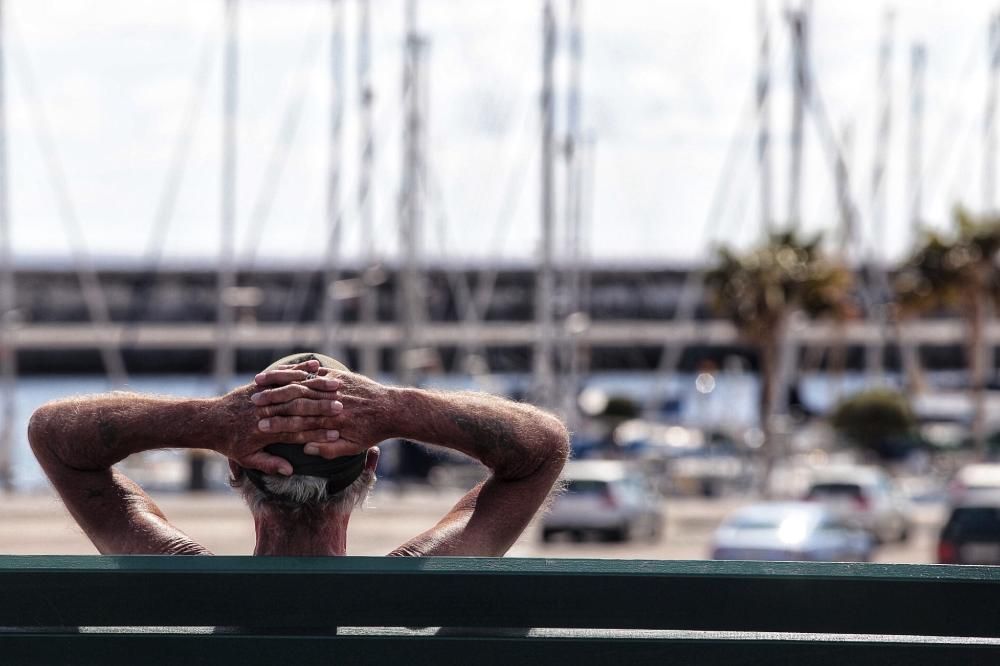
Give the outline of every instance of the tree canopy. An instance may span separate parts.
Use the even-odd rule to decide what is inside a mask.
[[[960,207],[955,211],[954,226],[950,234],[926,231],[922,242],[902,266],[894,282],[896,299],[904,314],[918,314],[935,310],[953,310],[966,308],[977,298],[984,297],[995,303],[1000,299],[1000,270],[996,262],[1000,247],[1000,216],[976,218]]]
[[[835,408],[830,417],[831,424],[837,433],[850,442],[883,458],[894,458],[908,450],[913,440],[917,421],[906,398],[898,392],[890,389],[880,388],[858,392],[842,400]]]
[[[744,335],[755,341],[769,340],[791,312],[801,311],[811,318],[829,317],[846,318],[852,310],[849,297],[853,278],[851,272],[841,263],[828,257],[822,250],[820,234],[804,240],[792,231],[771,234],[766,243],[744,254],[738,254],[727,248],[719,249],[717,263],[705,278],[714,307],[720,314],[730,319]]]

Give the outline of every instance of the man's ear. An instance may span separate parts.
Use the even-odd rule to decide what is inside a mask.
[[[366,471],[375,472],[380,454],[380,449],[376,446],[368,449],[366,453],[365,466]]]

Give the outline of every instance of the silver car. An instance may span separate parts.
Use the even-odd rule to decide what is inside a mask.
[[[849,521],[869,531],[880,544],[895,541],[903,542],[908,539],[912,523],[909,505],[896,490],[887,475],[881,470],[872,466],[853,465],[849,466],[831,466],[817,470],[805,499],[822,504],[838,512]]]
[[[619,461],[572,461],[567,464],[563,474],[566,489],[554,499],[550,511],[542,517],[542,540],[551,541],[557,533],[565,533],[575,540],[582,540],[586,535],[594,534],[611,541],[622,541],[638,536],[655,540],[661,533],[664,520],[660,498],[642,474],[626,463]]]
[[[715,533],[711,557],[717,560],[835,561],[870,561],[875,543],[870,534],[847,523],[836,513],[820,504],[801,502],[771,502],[752,505],[739,510],[726,519]]]

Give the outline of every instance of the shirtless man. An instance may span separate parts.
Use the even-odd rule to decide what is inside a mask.
[[[300,354],[284,358],[256,377],[255,382],[217,398],[199,399],[157,397],[119,392],[59,400],[41,407],[32,415],[28,434],[33,451],[73,517],[102,554],[211,554],[172,524],[140,487],[112,466],[134,453],[161,448],[208,448],[228,457],[234,481],[249,504],[256,528],[255,555],[346,555],[346,528],[354,507],[362,502],[372,484],[381,440],[404,438],[458,451],[477,459],[492,471],[489,477],[466,494],[436,525],[399,546],[389,555],[408,556],[447,555],[502,556],[516,540],[548,496],[568,456],[568,433],[557,418],[533,407],[486,394],[437,392],[384,386],[319,354]]]

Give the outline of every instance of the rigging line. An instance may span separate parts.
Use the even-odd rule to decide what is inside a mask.
[[[842,119],[854,126],[856,119],[862,116],[862,111],[871,99],[871,94],[866,92],[858,86],[853,103],[843,105],[850,106],[851,112],[844,115]],[[884,188],[888,187],[887,183],[888,179],[883,175],[880,179],[871,183],[869,188],[867,204],[869,205],[869,212],[872,212],[872,202],[877,199]],[[835,184],[832,194],[835,204],[837,195]],[[829,121],[831,129],[834,127],[832,118]],[[813,63],[809,62],[807,66],[811,67]],[[844,123],[839,126],[843,127]]]
[[[159,271],[169,229],[172,222],[180,189],[186,169],[193,142],[202,114],[203,105],[217,53],[216,44],[217,35],[212,31],[206,31],[201,51],[197,63],[196,74],[179,128],[178,138],[171,155],[163,189],[158,200],[154,214],[152,231],[144,253],[146,265],[152,265],[154,274]]]
[[[7,87],[3,55],[4,46],[3,25],[4,3],[0,0],[0,491],[9,492],[14,489],[13,466],[13,441],[17,411],[16,388],[18,375],[17,358],[13,337],[17,314],[16,307],[17,298],[13,260],[9,193],[7,99]]]
[[[436,224],[434,226],[442,255],[446,257],[448,241],[448,216],[439,181],[434,175],[429,174],[428,181],[433,180],[433,183],[426,183],[423,189],[432,204]],[[449,268],[445,262],[442,267],[456,304],[456,313],[461,309],[473,308],[471,288],[468,275],[459,267]]]
[[[738,229],[749,213],[750,207],[745,204],[754,192],[752,180],[745,178],[749,168],[755,163],[753,159],[753,141],[747,143],[745,151],[736,159],[733,169],[736,173],[729,182],[734,184],[743,183],[742,192],[730,194],[739,198],[741,205],[733,209],[724,203],[719,205],[718,215],[713,220],[724,220],[729,223],[721,227],[717,238],[710,239],[713,244],[717,244],[734,232],[734,226]],[[705,291],[705,278],[710,269],[707,264],[703,267],[690,269],[686,276],[673,314],[670,319],[679,322],[693,322],[697,313],[697,307],[703,303]],[[662,348],[648,407],[653,408],[661,401],[666,390],[669,377],[675,375],[687,345],[681,342],[675,343],[666,342]]]
[[[256,263],[264,226],[270,216],[273,203],[283,178],[288,155],[297,137],[304,106],[307,80],[309,69],[307,64],[318,59],[322,35],[317,31],[313,31],[312,39],[304,43],[296,69],[296,81],[286,104],[280,127],[274,139],[252,208],[244,243],[243,260],[247,270],[252,270]]]
[[[328,79],[329,101],[328,147],[326,165],[326,199],[325,212],[328,223],[332,221],[341,200],[341,186],[344,158],[343,123],[345,106],[344,93],[346,89],[344,60],[345,48],[345,12],[343,0],[331,0],[332,20],[328,55],[329,61]],[[341,266],[342,234],[338,228],[336,233],[329,233],[323,260],[325,271],[322,278],[320,318],[323,326],[320,349],[326,353],[336,356],[341,353],[336,338],[336,330],[342,318],[340,304],[330,289],[340,280]],[[360,173],[358,179],[358,189],[362,187]],[[360,208],[356,211],[359,219],[361,215]]]
[[[481,321],[481,313],[476,310],[476,305],[473,300],[469,277],[461,268],[450,269],[443,265],[443,270],[450,286],[456,305],[456,316],[459,312],[472,313],[472,318],[462,317],[467,338],[466,343],[467,349],[471,351],[474,346],[471,336],[471,328],[472,320]],[[425,194],[433,205],[432,207],[435,214],[435,229],[437,233],[439,246],[443,257],[447,255],[449,221],[440,181],[435,172],[428,168],[428,177],[421,184]]]
[[[152,305],[152,287],[161,270],[169,229],[173,220],[179,194],[192,146],[202,114],[203,104],[216,55],[216,34],[212,31],[206,31],[196,66],[195,75],[174,146],[168,164],[164,185],[154,210],[152,227],[144,255],[143,266],[147,267],[145,279],[131,290],[128,319],[132,321],[144,321]],[[122,342],[126,346],[139,335],[137,330],[123,334]]]
[[[508,235],[513,225],[509,223],[520,206],[527,182],[538,157],[537,151],[538,147],[533,132],[536,115],[533,108],[528,108],[522,118],[519,147],[520,151],[512,161],[500,201],[489,248],[499,252],[505,244]],[[473,301],[478,312],[484,317],[492,300],[499,271],[499,264],[488,268],[484,266],[477,278],[475,295]],[[471,316],[467,311],[463,318]],[[518,168],[522,163],[524,168]]]
[[[529,131],[534,125],[534,107],[525,103],[515,143],[521,150],[510,163],[510,170],[504,187],[490,248],[497,249],[503,246],[511,226],[507,223],[520,204],[533,156],[535,142],[526,140],[533,137]],[[499,271],[495,266],[480,271],[475,295],[468,299],[462,315],[463,319],[475,321],[485,314],[491,300]],[[291,296],[287,301],[282,321],[301,317],[308,285],[312,276],[307,271],[298,274]],[[382,141],[389,144],[398,137],[401,126],[393,122],[391,126],[392,135]],[[345,212],[343,208],[338,215],[336,224],[340,224]],[[528,168],[517,167],[529,160]],[[383,109],[383,118],[389,113]],[[385,160],[381,164],[385,169]]]
[[[959,181],[966,175],[966,171],[971,167],[971,161],[960,159],[968,155],[973,143],[973,137],[977,136],[981,128],[980,121],[973,116],[966,124],[964,141],[950,141],[947,145],[949,149],[947,166],[938,164],[939,173],[942,177],[935,180],[938,190],[935,194],[943,191],[949,199],[958,199],[955,195]],[[946,180],[943,176],[947,173],[951,175],[947,182],[947,187],[943,190],[939,189]],[[995,123],[990,125],[989,130],[991,134],[996,132]],[[961,149],[956,152],[955,148],[961,145]],[[954,137],[954,132],[949,136]]]
[[[840,164],[844,163],[844,151],[834,131],[820,90],[811,67],[806,70],[811,88],[809,101],[820,139],[820,146],[831,161],[834,169]],[[859,280],[861,298],[866,311],[875,317],[876,321],[888,338],[886,314],[883,308],[877,307],[873,282],[888,296],[890,292],[886,273],[875,261],[867,266],[868,280],[863,279]],[[863,250],[863,240],[860,235],[858,222],[862,219],[852,191],[850,174],[844,169],[846,206],[849,215],[853,222],[848,228],[852,238],[848,238],[848,246],[852,241]]]
[[[948,112],[944,115],[933,153],[935,158],[922,161],[918,182],[908,203],[908,209],[912,207],[918,195],[921,191],[928,200],[932,199],[924,188],[928,181],[940,188],[943,178],[930,178],[931,174],[939,175],[943,169],[953,164],[955,149],[959,142],[952,141],[954,134],[952,121],[955,117],[972,71],[976,67],[978,60],[977,55],[981,44],[976,40],[971,40],[969,44],[961,76],[954,79],[950,94],[946,99],[952,100]],[[856,249],[863,254],[870,240],[864,236],[864,229],[859,229],[859,209],[853,200],[853,196],[849,197],[854,223],[850,227],[851,239]],[[870,194],[875,198],[883,187],[887,187],[886,179],[882,179]],[[865,301],[866,309],[874,305],[863,284],[863,298],[868,297]],[[844,155],[839,140],[832,141],[837,147],[838,155]],[[852,117],[856,117],[862,104],[858,102],[854,105],[855,111]],[[826,122],[832,132],[832,121],[827,117]],[[834,156],[834,166],[837,159],[843,159]],[[968,125],[975,125],[974,121]]]
[[[86,248],[86,242],[69,189],[68,182],[53,141],[44,106],[38,94],[34,76],[29,57],[21,42],[15,21],[10,19],[11,50],[12,69],[18,72],[16,79],[21,85],[23,93],[34,113],[35,121],[32,125],[59,215],[70,241],[70,248],[85,305],[93,325],[112,323],[108,304],[96,269]],[[119,339],[106,337],[101,342],[100,351],[106,372],[114,385],[122,385],[128,381]]]
[[[927,186],[923,193],[926,201],[931,201],[939,191],[928,191],[931,187],[940,186],[942,179],[938,177],[931,179],[930,175],[940,176],[941,170],[952,163],[955,154],[954,125],[951,120],[955,118],[957,110],[965,107],[961,105],[963,93],[974,69],[979,61],[978,57],[982,44],[979,39],[969,40],[969,50],[960,78],[955,79],[950,96],[946,98],[952,101],[949,110],[944,117],[937,135],[937,140],[933,145],[936,149],[931,154],[934,158],[922,161],[922,170],[918,178],[919,187],[914,188],[917,193]],[[907,203],[912,207],[914,199]],[[977,124],[973,121],[970,125]]]
[[[740,175],[734,177],[735,186],[732,198],[733,204],[730,208],[730,227],[725,227],[721,230],[725,236],[742,228],[749,228],[748,220],[752,207],[749,202],[751,198],[755,193],[753,179],[748,179],[743,176],[746,172],[747,167],[754,164],[755,160],[743,160],[741,166],[743,170]],[[722,219],[727,219],[725,209],[719,213]],[[729,230],[735,224],[736,230]],[[722,238],[717,238],[716,243],[720,242]]]
[[[524,162],[529,162],[528,167],[533,163],[531,154],[535,146],[534,136],[527,130],[532,126],[533,108],[530,104],[525,104],[513,143],[515,147],[512,153],[516,156],[510,162],[508,177],[502,190],[498,214],[493,228],[494,234],[488,247],[496,251],[501,249],[504,244],[511,226],[508,222],[520,202],[529,168],[518,168]],[[469,291],[469,298],[457,304],[456,316],[461,320],[470,323],[482,320],[491,301],[499,268],[494,267],[480,269],[476,284],[477,288],[474,295],[467,276],[465,281]],[[438,196],[443,206],[443,190],[436,172],[433,176]],[[473,214],[473,219],[481,219],[486,215]]]
[[[314,273],[323,271],[325,256],[320,255],[317,266],[313,269],[302,269],[295,273],[292,287],[286,299],[281,321],[286,322],[299,319],[304,316],[304,311]],[[357,214],[366,199],[360,197],[361,182],[359,178],[352,191],[343,200],[332,225],[330,225],[326,234],[322,234],[322,243],[328,243],[332,234],[339,233],[343,219],[351,212]],[[388,104],[381,110],[376,127],[386,128],[386,134],[374,133],[379,136],[387,136],[389,141],[397,139],[401,130],[401,118],[392,112],[397,108]],[[384,171],[387,167],[386,160],[374,162],[375,172],[372,176],[385,177]],[[309,238],[313,236],[310,227],[304,237]],[[365,191],[365,198],[370,196],[371,188]],[[319,220],[311,218],[310,225],[316,224]],[[396,214],[390,210],[389,212],[383,211],[383,215]],[[355,204],[353,211],[349,211],[348,206]]]
[[[954,120],[961,105],[964,93],[973,70],[977,68],[979,49],[983,46],[979,40],[971,40],[968,45],[968,49],[960,77],[954,79],[950,95],[944,99],[952,100],[948,110],[944,116],[937,137],[937,141],[932,144],[935,149],[932,153],[934,159],[922,160],[921,171],[918,175],[917,184],[907,203],[907,210],[912,209],[918,193],[922,193],[926,200],[934,200],[929,194],[938,194],[941,189],[929,191],[925,188],[929,182],[931,187],[940,188],[944,179],[939,177],[943,172],[954,173],[954,165],[955,149],[959,142],[954,141]],[[871,239],[861,235],[864,231],[854,229],[859,218],[855,215],[855,225],[852,225],[853,233],[860,234],[854,240],[857,249],[863,254]],[[879,195],[881,189],[888,186],[884,177],[870,193],[873,198]],[[971,122],[966,118],[966,124],[973,127],[977,124],[974,118]],[[862,103],[858,102],[855,106],[855,118]],[[960,154],[964,154],[968,146],[963,143],[963,150]],[[970,130],[967,137],[972,134]]]
[[[482,314],[476,311],[469,276],[460,266],[450,270],[445,264],[443,270],[455,300],[456,317],[462,321],[465,337],[464,345],[466,355],[478,352],[483,360],[485,371],[479,367],[466,369],[459,366],[459,371],[467,371],[472,374],[482,390],[497,391],[497,387],[487,379],[491,372],[489,367],[485,347],[476,343],[471,328],[472,323],[482,321]],[[425,193],[431,200],[435,221],[434,229],[437,233],[437,239],[443,257],[447,255],[449,219],[439,179],[432,170],[428,169],[428,183],[425,188]],[[471,311],[472,319],[468,316]]]
[[[515,168],[512,172],[508,187],[511,196],[503,200],[496,222],[504,229],[499,229],[495,236],[496,243],[493,247],[499,250],[507,237],[506,230],[513,226],[510,222],[516,212],[520,207],[528,180],[528,175],[539,157],[536,151],[536,146],[530,145],[524,169],[519,170]],[[497,257],[496,263],[480,270],[477,280],[475,293],[470,305],[474,305],[481,318],[485,318],[492,301],[500,271],[500,258]],[[464,313],[464,318],[473,317],[472,311]]]
[[[488,206],[486,197],[477,199],[475,208],[470,214],[471,219],[482,219],[486,217],[485,212],[495,208],[503,208],[508,198],[510,180],[517,175],[517,167],[525,158],[527,152],[535,146],[535,134],[531,131],[536,117],[536,108],[534,100],[537,94],[531,86],[526,86],[519,92],[515,93],[515,104],[507,105],[502,123],[504,131],[500,139],[504,148],[496,164],[510,165],[500,169],[496,169],[495,173],[506,173],[510,170],[510,177],[505,183],[509,186],[500,192],[500,199],[496,202],[497,206]],[[494,235],[485,249],[495,251],[503,244],[509,227],[500,223],[507,219],[500,215],[494,228]],[[437,158],[434,162],[440,164],[441,160]],[[438,169],[442,173],[447,169]]]
[[[500,157],[494,163],[505,167],[495,169],[493,173],[507,173],[509,163],[512,177],[517,170],[517,165],[524,157],[524,142],[530,148],[534,147],[535,135],[528,131],[536,119],[537,111],[535,99],[537,95],[536,86],[528,85],[513,94],[515,102],[504,106],[502,116],[494,121],[502,133],[499,138],[502,148],[498,152]],[[489,205],[487,197],[477,198],[473,209],[469,214],[471,219],[482,219],[486,217],[485,213],[505,204],[504,189],[496,206]],[[507,229],[504,225],[497,224],[494,228],[494,236],[484,249],[495,250],[503,243]],[[439,155],[433,161],[440,165],[443,161]],[[449,170],[446,163],[444,168],[439,168],[439,174]]]
[[[948,186],[943,191],[947,193],[948,198],[954,200],[960,200],[958,196],[959,183],[964,180],[969,181],[966,177],[972,165],[972,160],[957,159],[959,160],[951,160],[950,169],[951,177],[948,181]],[[953,141],[953,146],[961,145],[961,150],[951,153],[961,158],[968,155],[974,144],[973,139],[980,133],[980,128],[974,123],[968,123],[965,132],[964,141]],[[944,179],[938,181],[939,185]]]
[[[725,217],[734,170],[743,166],[741,161],[750,151],[738,156],[743,138],[742,131],[747,117],[756,116],[758,82],[755,78],[744,104],[726,150],[721,168],[713,190],[704,224],[702,228],[707,244],[712,243],[713,230],[718,222]],[[670,319],[676,321],[692,320],[698,305],[702,300],[704,289],[704,279],[708,269],[707,264],[701,268],[690,270],[685,276],[674,312]],[[668,376],[675,373],[686,345],[667,342],[663,345],[648,406],[660,401]],[[781,54],[778,71],[784,71],[789,65],[789,52],[786,48]],[[768,28],[757,40],[755,53],[759,52],[772,31]],[[748,145],[752,148],[753,140]]]
[[[534,142],[525,141],[530,137],[529,129],[533,128],[534,106],[525,103],[519,130],[520,142],[515,138],[515,144],[522,150],[512,162],[500,208],[490,248],[502,248],[511,225],[505,224],[519,205],[526,181],[527,169],[517,169],[518,165],[524,162],[528,152],[534,149]],[[282,322],[302,317],[309,285],[313,274],[309,271],[301,271],[297,275],[282,315]],[[480,312],[485,312],[491,300],[498,272],[495,267],[481,271],[477,284],[478,289],[474,299],[470,299],[469,304],[475,302]],[[376,132],[385,144],[396,141],[402,129],[401,122],[393,122],[389,127],[389,134],[387,138]],[[383,106],[378,120],[384,121],[395,107]],[[343,217],[347,214],[345,203],[338,214],[335,225],[339,226]],[[376,162],[376,172],[386,169],[386,160]],[[357,204],[359,208],[370,194],[366,190]],[[385,127],[385,121],[375,125]],[[354,196],[362,196],[360,191]]]
[[[518,165],[533,157],[534,142],[525,140],[533,137],[528,130],[532,128],[535,115],[533,105],[525,102],[518,134],[513,143],[521,148],[520,152],[511,163],[511,169],[501,201],[490,248],[495,249],[500,248],[504,244],[511,226],[507,223],[520,203],[526,180],[528,169],[518,169]],[[469,305],[475,304],[479,312],[485,313],[492,298],[498,271],[496,267],[482,269],[479,276],[475,297],[468,300]],[[301,315],[301,310],[304,306],[302,293],[306,291],[312,275],[300,273],[293,288],[292,297],[287,300],[283,320],[287,321],[293,312],[297,312],[296,319]],[[337,218],[338,226],[345,211],[341,211]],[[465,318],[471,316],[466,308]]]
[[[710,239],[714,227],[724,216],[736,169],[742,166],[742,161],[753,153],[754,143],[743,130],[748,118],[756,115],[756,88],[751,87],[725,153],[722,166],[715,184],[704,226],[706,236]],[[708,271],[707,265],[699,269],[689,270],[685,277],[674,313],[670,319],[677,321],[687,321],[692,319],[704,293],[704,279]],[[662,348],[654,382],[646,407],[650,410],[662,400],[667,377],[675,373],[685,346],[666,342]]]

